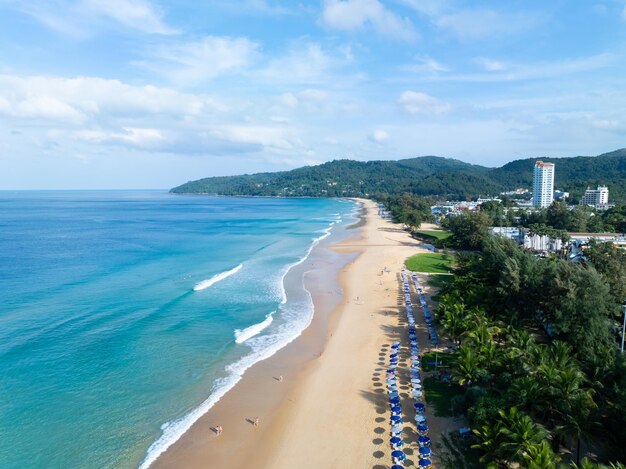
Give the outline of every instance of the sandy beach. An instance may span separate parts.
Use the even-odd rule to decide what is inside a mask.
[[[305,284],[312,293],[315,307],[314,321],[300,337],[272,357],[250,368],[239,383],[150,467],[157,468],[381,468],[391,467],[388,412],[384,381],[389,345],[394,340],[407,341],[403,300],[400,290],[400,272],[407,257],[426,250],[398,226],[379,217],[374,203],[363,199],[364,219],[355,230],[355,236],[332,247],[344,264],[339,273],[342,296],[333,286],[336,279],[328,278],[331,268],[318,265],[305,275]],[[435,452],[438,445],[440,432],[456,424],[450,419],[435,418],[430,408],[427,412]],[[415,427],[412,423],[411,399],[405,398],[405,440],[416,440]],[[419,329],[418,338],[425,352],[428,342],[420,311],[416,310]],[[407,466],[415,466],[417,458],[417,445],[413,443],[405,448],[408,457]],[[218,436],[214,430],[216,425],[223,427],[223,434]],[[401,395],[405,395],[409,387],[401,387]],[[259,418],[259,426],[251,425],[255,418]]]

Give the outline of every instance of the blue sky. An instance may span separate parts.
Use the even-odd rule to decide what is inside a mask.
[[[45,188],[167,188],[199,177],[288,169],[338,158],[393,159],[435,154],[493,167],[523,157],[593,155],[626,146],[626,2],[622,0],[513,0],[505,2],[449,0],[326,0],[319,1],[238,0],[60,0],[32,1],[0,0],[0,189]]]

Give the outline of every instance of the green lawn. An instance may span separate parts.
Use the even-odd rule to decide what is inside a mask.
[[[443,240],[451,236],[452,234],[451,232],[442,230],[418,230],[414,232],[418,235],[421,235],[427,237],[435,238],[439,240]]]
[[[436,377],[429,377],[424,380],[425,397],[427,404],[434,406],[436,416],[445,417],[453,417],[455,414],[452,409],[451,404],[453,398],[464,394],[464,389],[456,383],[446,383],[437,379]]]
[[[453,264],[454,264],[455,260],[454,256],[443,253],[421,253],[413,256],[407,259],[405,263],[407,269],[415,272],[438,273],[449,273]]]

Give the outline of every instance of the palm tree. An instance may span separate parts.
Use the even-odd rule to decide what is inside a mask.
[[[472,383],[477,377],[480,371],[479,364],[479,358],[473,348],[463,344],[457,351],[456,366],[453,370],[453,375],[460,385],[471,385]]]
[[[527,450],[522,454],[523,458],[522,466],[528,469],[555,469],[560,459],[559,456],[554,453],[547,441],[543,441],[537,445],[533,445],[527,448]]]
[[[503,444],[503,448],[511,455],[511,460],[520,462],[524,459],[523,455],[529,451],[529,448],[539,444],[547,439],[548,433],[542,425],[537,424],[527,415],[519,411],[516,407],[511,407],[509,411],[499,410],[500,419],[503,423],[502,433],[505,435],[507,441]]]
[[[506,458],[503,449],[504,449],[503,445],[505,441],[505,437],[502,431],[502,424],[499,420],[485,425],[478,429],[473,429],[473,433],[478,437],[479,443],[472,445],[472,448],[481,450],[483,453],[479,460],[483,463],[494,463],[498,466],[505,462]]]

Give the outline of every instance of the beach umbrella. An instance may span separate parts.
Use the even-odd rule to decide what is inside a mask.
[[[401,438],[397,437],[392,437],[390,440],[391,445],[396,449],[400,448],[400,447],[404,446],[404,444]]]
[[[399,395],[397,391],[389,391],[388,394],[390,398],[397,398]]]
[[[396,424],[391,427],[391,432],[394,434],[398,434],[402,433],[403,428],[402,427],[400,424]]]
[[[425,424],[426,422],[426,417],[423,415],[420,414],[416,415],[415,419],[418,424]]]
[[[396,464],[392,465],[391,469],[404,469],[404,467],[399,465],[394,465]]]
[[[429,428],[427,425],[423,424],[419,424],[417,428],[418,430],[418,432],[428,432]]]
[[[399,346],[400,344],[400,342],[398,341],[394,341],[392,344],[392,346]]]
[[[425,405],[422,403],[416,403],[414,404],[415,410],[419,413],[423,413],[425,410]]]
[[[398,353],[392,353],[391,355],[390,353],[390,358],[396,358],[398,357]]]
[[[425,469],[432,467],[432,462],[428,459],[421,459],[419,462],[419,466],[422,468],[427,468]]]
[[[420,449],[419,447],[419,452],[420,458],[428,458],[431,454],[432,453],[430,448],[428,447],[421,447]]]
[[[397,415],[393,415],[391,418],[391,422],[394,424],[398,424],[403,423],[403,420],[401,416]]]
[[[389,400],[390,403],[394,405],[401,403],[399,397],[390,397]]]
[[[413,390],[411,394],[412,394],[413,397],[422,397],[423,395],[422,391],[418,390]]]
[[[396,450],[391,453],[391,454],[394,460],[397,461],[404,461],[406,458],[406,456],[404,452],[400,450]]]
[[[402,410],[401,407],[402,406],[392,406],[391,409],[392,412],[396,414],[400,414]]]
[[[429,446],[431,442],[430,438],[427,436],[419,436],[418,438],[418,442],[420,446]]]

